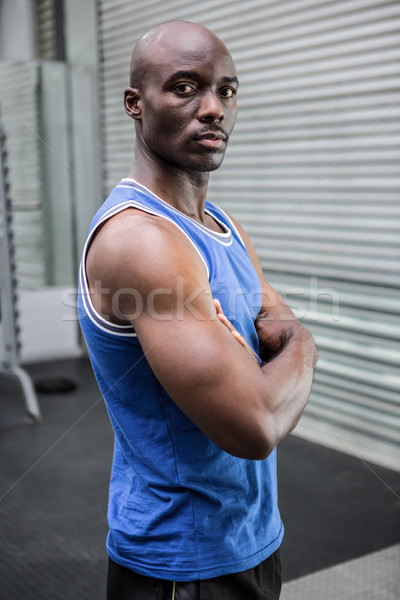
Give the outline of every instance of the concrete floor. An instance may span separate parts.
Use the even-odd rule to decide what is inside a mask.
[[[400,545],[396,545],[386,549],[330,568],[285,584],[282,589],[281,600],[400,600]]]
[[[107,559],[105,553],[107,491],[113,443],[113,435],[103,402],[87,360],[71,360],[66,362],[31,366],[29,370],[35,383],[67,377],[77,388],[64,393],[53,390],[38,394],[44,422],[34,426],[25,418],[23,399],[16,383],[0,377],[0,538],[2,542],[2,558],[0,562],[0,598],[16,600],[99,600],[104,598]],[[280,444],[278,451],[278,472],[280,507],[285,526],[285,536],[282,548],[284,587],[282,600],[309,600],[398,599],[400,524],[400,474],[291,436]]]

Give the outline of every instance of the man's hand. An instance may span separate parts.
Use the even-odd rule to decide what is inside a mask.
[[[294,337],[301,335],[308,336],[312,341],[312,335],[301,325],[292,312],[293,318],[289,320],[285,320],[285,318],[276,311],[261,313],[256,320],[255,324],[260,343],[260,357],[264,363],[268,363],[274,360],[287,346]],[[317,349],[314,344],[314,359],[313,366],[315,367],[318,357]]]
[[[233,325],[226,316],[223,311],[219,300],[214,298],[213,302],[217,312],[217,316],[220,322],[223,323],[228,330],[232,335],[251,356],[257,363],[259,366],[259,360],[257,354],[253,350],[248,344],[245,339]]]
[[[312,368],[314,368],[318,359],[318,353],[312,336],[300,323],[293,312],[277,291],[265,281],[262,268],[256,253],[255,248],[250,239],[242,227],[234,218],[230,216],[242,239],[252,263],[259,277],[262,291],[262,304],[260,312],[255,322],[256,329],[260,345],[260,358],[265,363],[269,363],[281,355],[291,341],[298,340],[307,347],[307,356],[308,362],[312,357]]]
[[[283,350],[290,339],[302,326],[290,308],[283,300],[279,294],[275,294],[274,304],[259,315],[256,320],[255,325],[260,344],[260,357],[264,363],[270,362]]]

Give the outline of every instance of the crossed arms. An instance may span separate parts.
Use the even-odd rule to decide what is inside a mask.
[[[203,263],[190,242],[170,223],[134,209],[128,209],[107,222],[95,238],[89,251],[86,266],[92,301],[97,311],[109,320],[119,323],[132,323],[151,368],[163,387],[185,414],[215,443],[230,454],[247,459],[262,459],[269,455],[273,449],[297,424],[310,394],[317,353],[311,334],[301,325],[276,291],[264,281],[260,264],[244,231],[238,226],[261,282],[263,295],[262,308],[256,322],[263,360],[268,361],[261,368],[246,344],[214,303]],[[98,281],[108,294],[97,294]]]

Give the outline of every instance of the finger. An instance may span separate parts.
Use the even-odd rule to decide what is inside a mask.
[[[243,336],[236,330],[235,330],[231,332],[233,336],[243,347],[255,360],[259,365],[259,360],[258,356],[255,351],[251,348]]]
[[[217,313],[217,316],[220,321],[225,325],[230,332],[233,332],[234,331],[234,327],[227,317],[226,317],[224,313]]]
[[[217,314],[223,314],[223,312],[220,301],[217,299],[213,299],[213,302],[217,312]]]
[[[234,328],[231,332],[232,336],[247,350],[250,352],[253,352],[253,350],[251,349],[243,335],[239,333],[240,332],[235,329]]]
[[[232,328],[231,333],[235,339],[240,342],[243,347],[247,346],[247,343],[244,338],[237,330],[233,329]]]
[[[248,344],[246,340],[242,334],[236,329],[226,316],[223,311],[219,299],[212,299],[217,312],[217,316],[220,321],[229,331],[236,340],[241,344],[243,348],[247,351],[254,357],[258,364],[259,362],[257,354],[253,350]]]

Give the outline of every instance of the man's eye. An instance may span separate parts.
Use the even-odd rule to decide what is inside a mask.
[[[194,88],[188,84],[187,84],[181,83],[183,84],[178,84],[175,88],[176,91],[181,94],[187,94],[194,91]]]
[[[223,88],[220,92],[221,96],[222,96],[225,98],[229,98],[233,97],[236,93],[236,90],[232,88]]]

